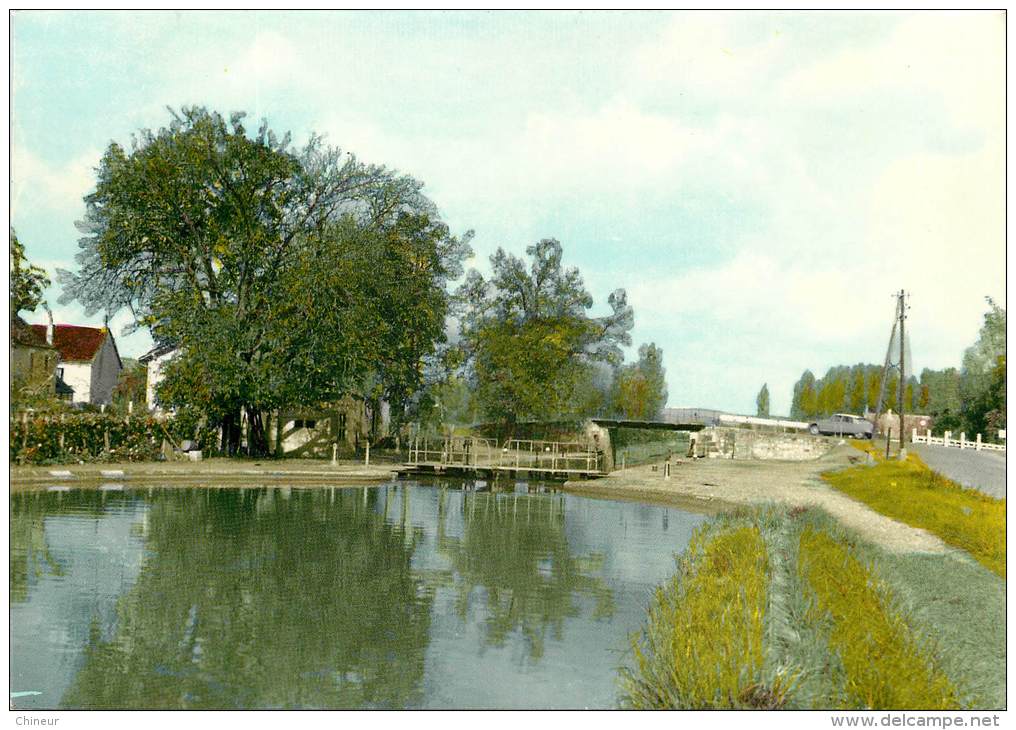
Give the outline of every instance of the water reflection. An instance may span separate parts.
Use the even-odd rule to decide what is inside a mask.
[[[371,491],[366,505],[358,492],[339,492],[197,489],[184,500],[178,492],[157,492],[150,505],[149,556],[133,590],[119,601],[117,634],[107,642],[93,635],[85,651],[84,665],[61,703],[70,707],[201,708],[282,707],[403,707],[418,703],[433,595],[409,568],[419,534],[388,523],[372,507],[378,493]]]
[[[638,629],[652,586],[666,577],[700,517],[668,508],[586,499],[533,487],[458,483],[422,486],[403,483],[374,488],[296,489],[280,488],[136,489],[22,494],[11,497],[12,676],[19,678],[12,690],[42,690],[42,696],[19,699],[19,706],[103,708],[428,707],[612,707],[616,672],[629,632]]]
[[[549,497],[513,494],[472,493],[463,495],[458,502],[464,528],[462,538],[447,535],[448,493],[441,491],[438,526],[438,551],[450,557],[455,575],[456,609],[461,619],[466,620],[471,602],[481,587],[485,602],[485,638],[492,646],[503,646],[509,633],[518,630],[525,638],[530,658],[537,659],[542,656],[548,631],[555,640],[563,640],[563,619],[579,615],[579,597],[586,596],[593,598],[592,618],[610,618],[614,609],[613,593],[598,575],[603,562],[603,555],[574,556],[570,550],[564,527],[564,495]]]

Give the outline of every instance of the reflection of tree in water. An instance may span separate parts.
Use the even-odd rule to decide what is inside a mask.
[[[467,614],[470,597],[475,587],[483,587],[486,595],[486,639],[492,645],[501,647],[512,632],[518,630],[525,637],[530,657],[536,660],[542,656],[548,631],[555,640],[562,640],[564,619],[580,615],[579,595],[594,601],[591,617],[598,619],[612,617],[614,609],[613,594],[599,575],[603,561],[603,555],[572,556],[564,529],[564,504],[561,498],[510,494],[474,493],[462,495],[463,537],[459,539],[445,535],[445,494],[441,496],[439,523],[439,549],[452,560],[457,579],[457,609],[463,620]]]
[[[411,571],[411,558],[419,535],[386,523],[373,509],[376,491],[206,490],[157,493],[151,504],[147,561],[133,589],[119,602],[117,635],[105,642],[95,631],[85,651],[85,663],[62,702],[69,707],[198,708],[273,707],[403,707],[420,702],[425,648],[428,642],[433,595]]]
[[[23,493],[11,495],[10,538],[9,563],[10,567],[9,582],[11,603],[27,601],[30,578],[36,581],[45,574],[62,575],[62,567],[52,557],[46,540],[44,520],[47,513],[45,495],[38,493]]]
[[[64,566],[52,556],[46,539],[45,518],[66,514],[87,515],[102,515],[107,509],[107,494],[94,490],[78,490],[70,493],[35,491],[13,493],[10,498],[10,544],[9,554],[10,576],[10,599],[12,603],[27,601],[29,594],[29,586],[45,575],[64,576]],[[123,501],[123,495],[116,495],[110,501]]]

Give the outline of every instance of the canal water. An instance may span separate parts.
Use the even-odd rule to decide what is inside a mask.
[[[582,497],[522,483],[507,491],[479,491],[473,484],[400,482],[373,488],[113,488],[17,493],[11,496],[11,703],[16,708],[602,708],[617,706],[617,668],[629,660],[630,635],[640,628],[654,587],[673,574],[674,560],[704,517],[674,508]]]

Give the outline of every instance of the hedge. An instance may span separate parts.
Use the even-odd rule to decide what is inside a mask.
[[[190,419],[159,420],[148,416],[132,417],[87,413],[70,414],[41,416],[30,414],[12,415],[10,419],[9,451],[11,463],[32,464],[44,464],[98,461],[150,461],[158,458],[163,440],[168,438],[173,444],[185,439],[195,440],[201,450],[210,451],[218,447],[218,430],[206,427],[199,429],[196,440],[194,424]]]

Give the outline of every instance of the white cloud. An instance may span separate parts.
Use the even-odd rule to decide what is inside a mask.
[[[79,155],[64,165],[52,165],[27,150],[24,145],[15,145],[12,150],[11,173],[11,216],[17,215],[22,209],[65,213],[69,211],[84,211],[83,197],[94,188],[94,170],[101,156],[100,152],[90,151]]]
[[[1004,111],[1005,37],[1005,13],[1000,11],[983,13],[918,13],[905,18],[888,38],[877,44],[843,51],[790,75],[780,83],[781,96],[786,99],[806,98],[818,103],[846,104],[852,98],[877,92],[915,90],[936,95],[946,104],[955,122],[998,135],[1002,129]]]

